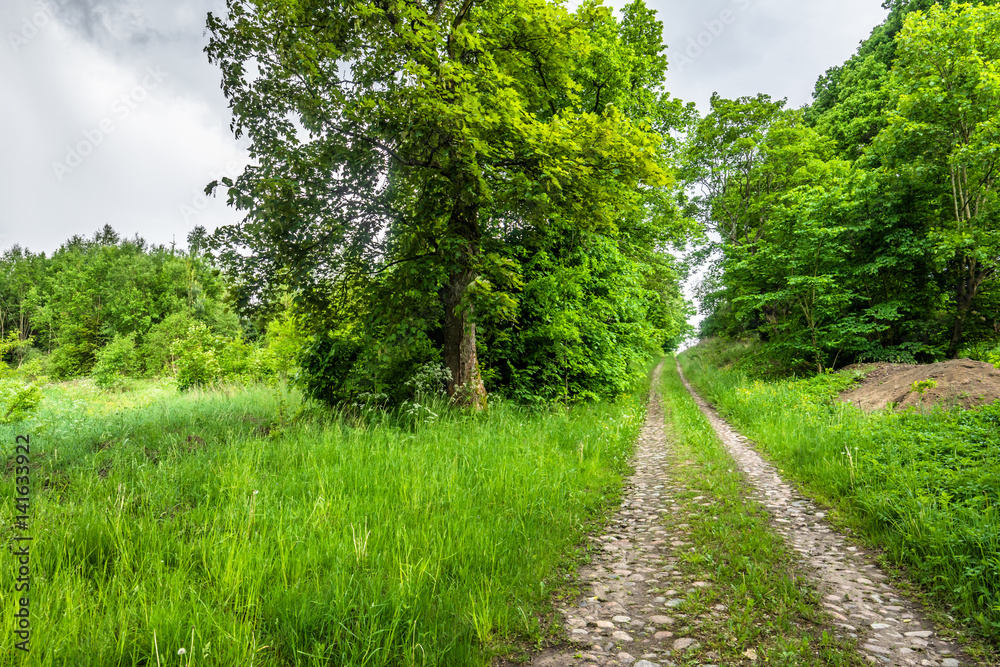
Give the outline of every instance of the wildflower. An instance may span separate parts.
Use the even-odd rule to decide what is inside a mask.
[[[186,653],[186,649],[182,647],[178,649],[177,654],[180,656],[184,656]]]

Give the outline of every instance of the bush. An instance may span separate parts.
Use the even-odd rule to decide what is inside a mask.
[[[196,387],[214,384],[223,379],[223,370],[219,360],[220,352],[226,343],[225,339],[216,335],[204,324],[197,322],[190,326],[185,337],[175,341],[171,346],[171,353],[175,360],[178,388],[183,391]]]
[[[53,370],[51,362],[51,355],[32,348],[25,357],[25,359],[17,370],[19,376],[29,381],[41,384],[46,383],[53,374]]]
[[[275,376],[274,366],[266,350],[253,345],[242,338],[233,339],[215,333],[203,323],[196,322],[188,328],[185,337],[173,341],[170,350],[177,372],[177,385],[182,391],[195,387],[216,384],[223,381],[241,381],[254,382],[270,380]]]
[[[131,334],[124,336],[117,334],[112,341],[96,352],[96,361],[91,374],[97,386],[103,389],[119,389],[123,387],[126,378],[134,375],[138,366],[136,354],[135,335]]]
[[[41,389],[30,383],[26,384],[10,379],[0,380],[0,424],[6,424],[21,421],[35,413],[42,399]]]
[[[960,356],[968,359],[990,363],[1000,370],[1000,341],[983,342],[972,345],[963,350]]]
[[[176,359],[172,352],[174,342],[186,338],[190,327],[196,322],[188,312],[178,312],[170,315],[151,327],[145,338],[140,350],[145,363],[145,371],[147,375],[153,376],[159,374],[169,367],[171,374],[175,372],[174,364]]]
[[[306,344],[306,338],[301,330],[295,317],[286,312],[282,316],[271,321],[268,325],[265,338],[266,347],[263,351],[263,358],[275,374],[284,377],[290,376],[297,366],[296,361]]]

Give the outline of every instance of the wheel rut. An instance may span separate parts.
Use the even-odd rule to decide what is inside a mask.
[[[692,464],[676,456],[667,433],[658,392],[661,366],[655,369],[646,420],[639,436],[633,464],[635,472],[626,482],[620,505],[602,533],[590,536],[593,545],[591,562],[578,571],[581,598],[563,601],[557,610],[569,635],[567,643],[532,656],[533,667],[616,667],[670,667],[684,665],[756,664],[756,654],[736,662],[722,662],[719,655],[702,647],[698,633],[707,625],[723,626],[728,612],[724,604],[699,607],[698,618],[689,617],[687,602],[693,595],[714,602],[710,577],[699,580],[679,564],[696,549],[689,537],[689,521],[694,521],[691,507],[711,513],[712,497],[692,496],[677,473],[678,467]],[[801,556],[803,569],[820,589],[824,608],[831,620],[830,634],[856,640],[859,652],[867,662],[880,665],[954,667],[970,665],[958,647],[938,637],[917,606],[893,588],[871,558],[838,533],[825,521],[824,511],[785,482],[772,467],[695,392],[681,374],[685,384],[747,480],[750,497],[770,512],[772,528]]]
[[[972,664],[962,657],[959,647],[938,637],[918,605],[908,600],[887,582],[888,578],[876,564],[873,558],[852,544],[825,520],[825,512],[783,480],[775,469],[691,387],[678,365],[682,381],[752,486],[757,501],[767,508],[772,517],[772,526],[802,558],[821,591],[824,605],[838,627],[858,640],[860,650],[869,663],[894,666],[951,667]]]

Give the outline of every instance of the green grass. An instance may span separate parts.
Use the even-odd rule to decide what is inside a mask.
[[[945,604],[960,622],[970,624],[995,645],[1000,642],[1000,403],[974,411],[935,411],[928,414],[883,412],[869,415],[834,399],[837,391],[854,382],[851,372],[808,379],[773,382],[752,381],[738,371],[718,369],[714,355],[695,347],[680,357],[690,381],[807,491],[837,508],[843,520],[884,551],[889,563],[904,566],[910,577],[934,598]]]
[[[300,402],[295,394],[261,387],[179,395],[167,386],[144,382],[126,394],[108,395],[80,383],[49,388],[38,419],[0,429],[4,455],[0,459],[0,523],[5,543],[13,536],[14,471],[6,468],[17,432],[32,435],[32,650],[26,657],[13,649],[14,561],[8,549],[0,550],[0,664],[49,665],[255,665],[487,665],[493,655],[544,637],[553,590],[563,586],[586,528],[617,496],[645,407],[639,399],[546,412],[497,403],[484,415],[445,411],[435,423],[410,425],[390,416],[366,421],[327,418],[310,412],[292,421]]]
[[[821,609],[816,589],[792,566],[799,558],[770,527],[767,510],[749,498],[742,475],[680,380],[672,358],[664,363],[661,390],[668,431],[678,461],[692,463],[674,468],[687,489],[677,500],[692,515],[684,520],[690,525],[687,538],[697,547],[686,554],[678,567],[692,578],[713,582],[712,586],[689,593],[681,611],[687,626],[673,630],[677,636],[696,636],[704,651],[711,650],[717,655],[694,654],[686,658],[694,664],[717,661],[727,665],[748,664],[747,650],[764,664],[780,666],[863,665],[858,652],[828,632],[834,623]],[[721,602],[727,611],[713,614],[713,608]]]

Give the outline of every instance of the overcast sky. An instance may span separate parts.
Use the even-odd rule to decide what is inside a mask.
[[[205,15],[222,8],[223,0],[0,0],[0,123],[4,138],[0,160],[0,250],[17,243],[36,251],[52,251],[73,234],[89,235],[107,223],[127,237],[138,233],[152,243],[184,242],[190,229],[199,224],[211,229],[238,220],[221,199],[206,199],[201,193],[206,183],[222,175],[238,175],[246,161],[246,150],[229,135],[227,104],[219,88],[219,74],[205,59]],[[764,92],[798,107],[809,102],[815,79],[829,67],[843,62],[886,14],[876,0],[647,0],[662,20],[671,63],[667,89],[682,99],[694,101],[704,109],[713,90],[731,98]]]

